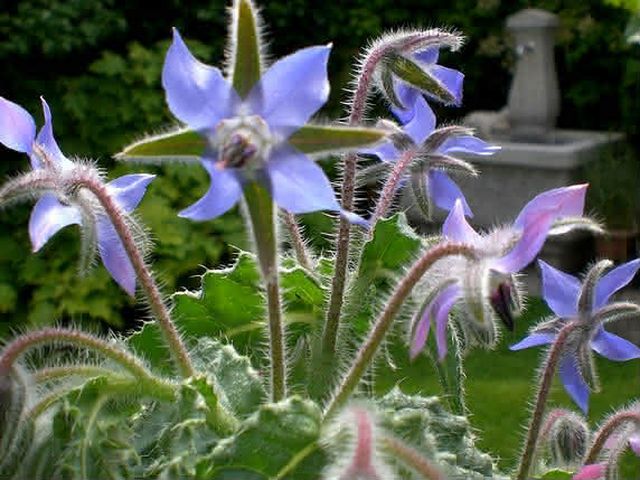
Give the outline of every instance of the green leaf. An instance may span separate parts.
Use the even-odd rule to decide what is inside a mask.
[[[302,152],[309,154],[328,154],[360,149],[382,140],[390,133],[387,130],[372,128],[329,125],[305,125],[294,133],[289,139],[288,142]]]
[[[262,406],[259,411],[245,421],[236,434],[221,441],[209,456],[199,464],[197,468],[200,479],[219,478],[213,475],[220,471],[221,466],[238,467],[262,474],[270,478],[286,472],[282,479],[316,480],[322,467],[323,453],[315,448],[319,440],[322,422],[322,415],[318,406],[313,402],[294,397],[281,402]]]
[[[187,341],[193,345],[200,338],[225,339],[232,343],[241,354],[248,355],[255,359],[255,365],[260,366],[262,362],[257,356],[262,349],[266,324],[266,313],[259,272],[254,254],[240,252],[235,264],[227,269],[207,271],[201,278],[201,289],[195,292],[187,291],[175,293],[172,297],[173,303],[172,316],[177,327]],[[281,269],[281,278],[283,301],[286,308],[284,318],[290,331],[289,341],[295,344],[300,336],[309,334],[322,323],[325,294],[324,287],[310,272],[290,262],[293,267]],[[171,367],[166,360],[168,353],[157,325],[150,321],[128,339],[129,344],[158,370],[167,372]]]
[[[548,470],[542,477],[535,477],[541,480],[570,480],[573,478],[573,474],[567,471],[559,469]]]
[[[231,29],[232,33],[231,43],[233,47],[232,52],[232,72],[231,76],[233,85],[237,93],[244,98],[261,76],[262,64],[258,13],[251,0],[235,0],[232,8],[233,16]]]
[[[454,103],[455,99],[449,91],[441,85],[439,81],[426,70],[413,61],[403,56],[396,54],[389,54],[385,60],[386,66],[392,70],[396,75],[406,82],[424,92],[437,97],[446,103]]]
[[[205,152],[207,145],[205,137],[192,130],[181,128],[181,129],[157,135],[147,137],[128,146],[115,156],[118,159],[128,159],[158,161],[165,159],[190,160],[198,160]]]

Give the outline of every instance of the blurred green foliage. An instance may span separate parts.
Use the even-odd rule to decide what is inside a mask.
[[[172,25],[180,29],[197,55],[208,63],[222,64],[226,14],[223,0],[193,0],[187,9],[180,0],[170,0],[150,6],[138,0],[20,0],[4,4],[0,17],[0,61],[4,64],[0,94],[26,107],[40,121],[38,95],[44,95],[53,108],[56,134],[65,153],[97,159],[111,171],[115,165],[110,156],[144,133],[156,131],[172,124],[160,83],[160,72]],[[400,26],[449,26],[465,32],[469,41],[461,53],[443,55],[443,62],[466,72],[464,108],[437,110],[440,120],[452,120],[473,109],[498,109],[505,103],[513,58],[503,26],[506,16],[530,5],[531,1],[463,0],[454,3],[443,0],[354,0],[321,4],[307,0],[271,0],[261,3],[273,58],[310,44],[334,42],[330,66],[333,84],[331,99],[323,113],[333,118],[340,116],[352,60],[368,40],[383,31]],[[77,232],[72,227],[58,235],[37,255],[31,253],[27,236],[28,206],[0,212],[0,335],[25,323],[42,324],[57,320],[72,321],[100,320],[125,328],[143,313],[114,284],[100,265],[83,278],[77,274]],[[577,128],[616,129],[638,135],[640,56],[636,47],[626,44],[623,33],[629,12],[596,0],[543,0],[533,5],[559,13],[563,24],[558,36],[557,61],[563,95],[561,125]],[[195,225],[174,215],[205,191],[208,179],[200,167],[117,166],[110,177],[133,171],[153,171],[158,174],[143,202],[139,214],[157,242],[152,257],[169,293],[177,287],[193,287],[192,274],[203,272],[199,265],[212,266],[229,258],[227,243],[239,245],[245,241],[239,216],[230,213],[221,220]],[[25,158],[3,149],[0,178],[27,167]]]

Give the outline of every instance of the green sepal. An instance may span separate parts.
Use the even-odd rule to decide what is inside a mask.
[[[455,103],[456,99],[449,91],[440,84],[440,82],[425,69],[415,62],[404,56],[393,53],[389,53],[385,59],[386,67],[404,81],[416,88],[441,100],[445,103]]]
[[[320,436],[322,421],[321,409],[313,402],[295,396],[278,403],[264,405],[252,416],[245,420],[236,434],[221,441],[206,458],[201,461],[197,467],[197,479],[226,478],[214,476],[223,472],[222,467],[237,467],[261,474],[268,478],[274,478],[304,480],[316,480],[325,462],[324,453],[317,447]]]
[[[123,160],[160,161],[172,159],[177,160],[191,161],[196,160],[203,156],[206,150],[207,144],[205,137],[194,131],[186,128],[180,129],[157,135],[150,136],[125,147],[122,151],[115,155],[115,158]]]
[[[235,0],[232,9],[233,14],[230,39],[230,45],[232,45],[231,70],[231,78],[233,86],[242,99],[247,96],[251,89],[260,78],[262,69],[261,49],[260,42],[259,20],[256,8],[251,0]]]
[[[308,154],[329,154],[361,149],[369,146],[384,139],[389,133],[389,131],[375,128],[342,126],[332,125],[312,125],[308,124],[299,129],[289,137],[288,142],[302,152]]]

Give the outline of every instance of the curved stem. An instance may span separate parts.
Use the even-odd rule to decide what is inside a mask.
[[[400,281],[381,314],[375,322],[366,340],[358,352],[351,368],[345,376],[326,410],[325,416],[329,417],[347,400],[360,381],[389,330],[395,317],[412,289],[430,267],[437,261],[445,257],[455,255],[462,255],[475,259],[475,249],[469,245],[454,243],[443,243],[430,249],[419,258],[409,270],[405,277]]]
[[[538,438],[543,420],[547,400],[555,373],[558,362],[561,356],[564,345],[569,335],[576,327],[578,323],[572,322],[565,326],[559,331],[557,336],[549,351],[543,367],[539,386],[534,408],[527,433],[524,450],[520,462],[516,479],[519,480],[527,480],[529,472],[535,452]]]
[[[596,463],[597,458],[609,437],[620,427],[626,423],[635,423],[638,428],[640,428],[640,411],[625,410],[614,414],[598,431],[595,435],[592,445],[585,457],[585,464],[589,464]]]
[[[286,397],[286,373],[284,332],[278,274],[276,229],[274,219],[274,204],[268,192],[255,181],[245,186],[244,193],[253,233],[259,263],[267,295],[270,355],[271,363],[271,398],[274,403]]]
[[[283,214],[284,221],[289,233],[291,241],[298,263],[304,268],[308,270],[312,270],[312,266],[302,233],[301,229],[293,213],[285,212]]]
[[[398,439],[390,436],[382,436],[381,439],[386,450],[395,458],[397,458],[414,470],[427,480],[445,480],[445,476],[433,465],[416,450]]]
[[[144,367],[142,363],[133,355],[98,338],[80,331],[60,328],[47,328],[24,334],[16,338],[7,344],[0,355],[0,372],[7,372],[11,369],[18,357],[30,349],[45,344],[66,343],[81,348],[86,348],[97,352],[119,364],[135,377],[138,383],[142,382],[146,386],[153,392],[157,392],[165,396],[174,396],[174,389],[170,384],[156,377]]]
[[[78,178],[72,178],[71,183],[75,186],[81,186],[86,188],[94,194],[104,209],[120,238],[138,278],[153,313],[156,318],[171,353],[181,373],[186,378],[194,375],[194,369],[187,350],[171,318],[169,310],[163,300],[159,289],[149,269],[144,260],[143,255],[138,247],[128,223],[124,212],[113,198],[104,184],[100,179],[92,175],[85,175]]]
[[[405,171],[415,157],[415,151],[410,149],[402,153],[402,154],[396,163],[385,183],[377,203],[376,208],[370,220],[371,228],[370,232],[373,232],[377,221],[385,215],[392,202],[400,182]]]
[[[112,374],[114,372],[106,368],[94,365],[71,365],[45,368],[35,371],[32,375],[34,380],[39,383],[54,380],[71,376],[81,376],[88,377]]]

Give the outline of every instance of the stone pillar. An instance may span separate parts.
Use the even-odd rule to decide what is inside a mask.
[[[514,40],[517,59],[515,72],[508,98],[509,121],[514,139],[533,142],[544,141],[547,135],[555,126],[559,110],[559,91],[554,56],[554,36],[559,23],[557,16],[547,11],[532,8],[522,10],[507,19],[506,25]]]

